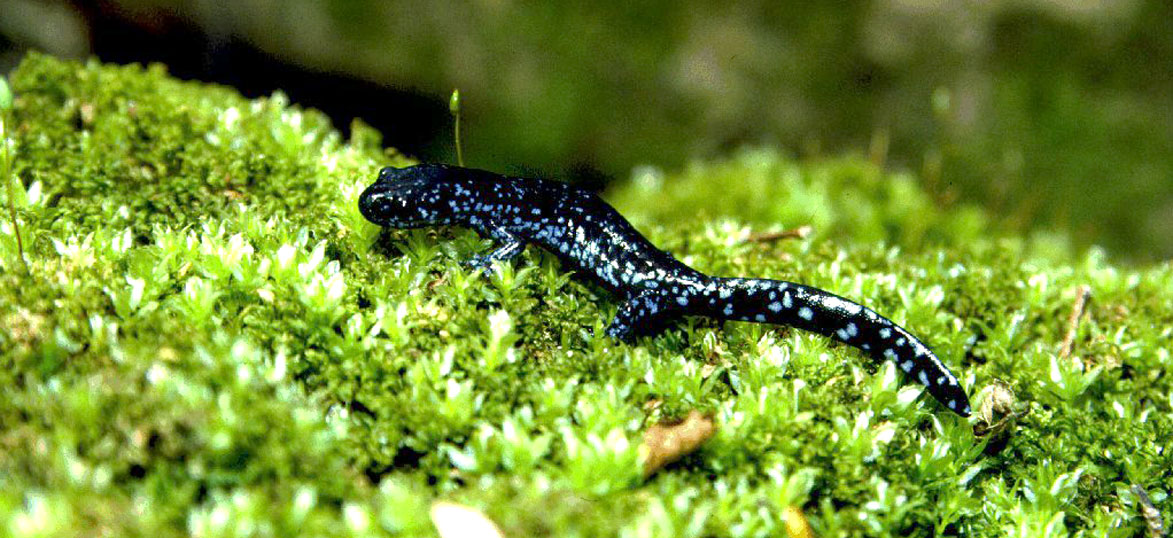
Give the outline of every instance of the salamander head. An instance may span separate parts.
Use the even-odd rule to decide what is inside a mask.
[[[451,223],[459,209],[459,191],[453,168],[442,165],[422,164],[403,168],[388,167],[381,170],[377,181],[363,191],[359,199],[359,208],[364,217],[376,224],[397,228],[409,228]]]

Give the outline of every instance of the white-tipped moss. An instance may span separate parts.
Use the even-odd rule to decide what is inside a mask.
[[[15,535],[83,534],[99,527],[117,535],[227,534],[250,529],[275,535],[435,535],[428,510],[436,498],[478,507],[509,535],[771,536],[781,533],[796,506],[819,535],[899,535],[925,528],[942,535],[1134,535],[1144,524],[1127,508],[1129,484],[1140,484],[1157,500],[1169,494],[1168,434],[1173,428],[1170,338],[1173,268],[1119,266],[1101,252],[1072,253],[1062,238],[1006,236],[977,208],[937,208],[912,176],[888,174],[857,157],[802,163],[761,148],[618,186],[605,195],[657,243],[711,272],[799,280],[860,298],[918,331],[974,393],[996,382],[1014,388],[1017,420],[996,438],[974,437],[991,426],[942,414],[889,363],[877,367],[824,338],[747,323],[689,322],[661,336],[628,346],[598,337],[618,305],[535,250],[486,278],[459,266],[488,243],[466,230],[375,232],[353,213],[354,191],[385,165],[407,163],[382,152],[377,134],[359,125],[345,144],[320,113],[293,110],[279,98],[247,101],[226,89],[172,80],[159,69],[71,63],[34,55],[13,73],[14,168],[28,187],[17,197],[30,272],[0,270],[0,525]],[[646,427],[697,409],[712,414],[718,430],[700,449],[644,481],[637,447]],[[1093,296],[1066,358],[1053,361],[1066,334],[1073,289],[1089,284]],[[811,238],[745,243],[738,237],[813,223]],[[0,260],[16,259],[11,229],[1,228]]]

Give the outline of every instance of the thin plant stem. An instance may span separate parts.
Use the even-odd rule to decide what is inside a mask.
[[[9,214],[14,230],[17,244],[19,257],[26,273],[29,271],[28,264],[23,252],[23,244],[16,212],[14,190],[11,174],[11,155],[10,148],[4,127],[4,118],[0,116],[0,142],[3,146],[4,157],[3,159],[4,163],[2,173],[6,185]]]
[[[454,117],[454,134],[458,165],[464,167],[460,130],[461,118],[461,106],[459,90],[454,88],[450,98],[450,111]]]

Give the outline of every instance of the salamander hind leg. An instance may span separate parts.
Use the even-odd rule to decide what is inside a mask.
[[[629,342],[638,336],[645,336],[654,334],[662,330],[665,324],[672,316],[671,311],[662,295],[648,291],[631,298],[620,307],[615,317],[607,329],[606,334],[610,337]]]

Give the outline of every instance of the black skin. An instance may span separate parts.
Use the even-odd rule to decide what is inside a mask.
[[[402,168],[383,168],[377,181],[361,193],[359,209],[369,221],[395,229],[442,225],[469,227],[499,244],[495,250],[472,258],[473,267],[488,268],[495,262],[512,260],[530,243],[554,253],[567,267],[587,277],[624,301],[606,334],[628,342],[637,335],[653,335],[682,316],[702,316],[724,320],[752,321],[791,326],[821,334],[860,349],[875,358],[891,360],[908,376],[926,386],[930,394],[950,410],[964,417],[971,413],[968,397],[956,378],[928,347],[906,330],[864,306],[816,288],[776,280],[709,276],[687,266],[670,254],[655,247],[612,207],[593,193],[559,182],[501,176],[490,172],[438,164],[424,164]]]

